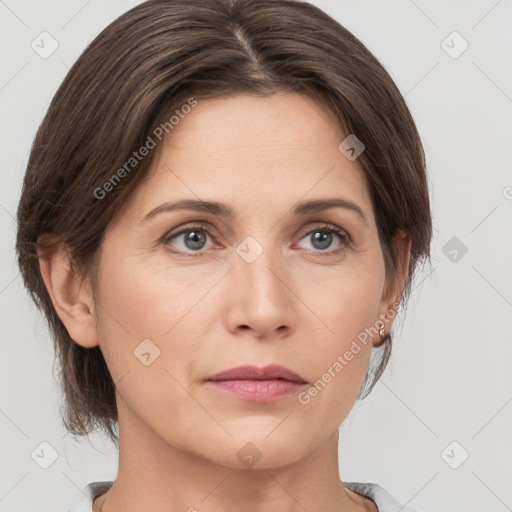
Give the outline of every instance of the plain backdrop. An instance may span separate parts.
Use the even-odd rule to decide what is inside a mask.
[[[428,161],[434,224],[431,267],[418,277],[407,313],[396,333],[393,360],[370,396],[356,405],[340,430],[340,471],[343,481],[377,482],[398,500],[422,511],[499,512],[512,509],[512,441],[510,436],[512,415],[512,268],[512,5],[511,1],[327,0],[315,2],[363,41],[389,71],[408,103],[423,140]],[[14,256],[15,216],[22,179],[33,137],[59,84],[87,44],[109,23],[139,2],[126,0],[0,1],[0,120],[0,228],[1,401],[0,510],[4,512],[47,512],[67,509],[88,482],[114,479],[118,460],[114,446],[98,435],[78,443],[66,435],[58,414],[59,391],[52,373],[53,347],[46,325],[24,290]],[[59,46],[49,58],[42,58],[30,45],[43,32],[48,32]],[[54,449],[56,460],[45,470],[32,454]]]

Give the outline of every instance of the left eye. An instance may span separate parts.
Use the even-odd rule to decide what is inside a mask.
[[[313,248],[318,250],[321,252],[327,252],[331,254],[336,253],[345,248],[349,240],[349,236],[339,228],[332,226],[323,226],[325,227],[315,229],[307,233],[303,239],[308,239],[312,240]],[[333,234],[338,238],[341,243],[341,248],[331,251],[325,251],[331,244],[333,240]]]
[[[313,229],[304,235],[301,240],[309,238],[313,246],[312,249],[321,252],[325,252],[329,254],[337,253],[348,246],[350,239],[349,235],[341,229],[334,226],[327,225],[322,227]],[[197,225],[188,227],[176,233],[167,234],[162,241],[167,244],[182,237],[182,243],[185,245],[177,251],[170,250],[174,253],[192,255],[192,253],[199,253],[203,251],[208,237],[212,237],[205,225]],[[340,242],[341,247],[330,251],[326,251],[333,242],[333,234],[337,237]]]

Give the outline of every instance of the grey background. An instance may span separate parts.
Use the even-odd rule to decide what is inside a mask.
[[[428,158],[434,220],[433,265],[418,277],[407,315],[397,333],[392,362],[368,399],[356,405],[342,427],[339,447],[342,480],[377,482],[400,501],[423,511],[512,511],[512,441],[510,435],[512,415],[511,329],[512,307],[512,143],[512,1],[326,0],[314,2],[358,36],[387,68],[405,97],[419,128]],[[115,0],[22,1],[0,0],[0,104],[1,110],[0,263],[1,402],[0,511],[65,511],[88,482],[115,478],[117,464],[115,448],[98,435],[77,443],[67,436],[58,416],[58,389],[52,374],[53,346],[43,319],[25,293],[14,257],[15,212],[32,139],[56,89],[85,46],[112,20],[140,2]],[[43,60],[30,46],[43,30],[49,32],[59,45],[54,54]],[[45,440],[59,455],[51,466],[43,470],[30,456]],[[450,34],[456,30],[470,47],[455,59],[462,42]],[[466,451],[470,456],[457,470],[450,467],[458,464]]]

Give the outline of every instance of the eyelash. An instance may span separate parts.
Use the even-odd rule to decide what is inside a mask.
[[[301,240],[312,233],[319,232],[333,233],[337,235],[342,243],[341,247],[332,251],[323,251],[319,250],[311,252],[325,256],[333,256],[349,249],[352,245],[352,240],[350,236],[347,232],[336,226],[331,224],[324,224],[323,226],[315,228],[304,234],[301,238]],[[187,227],[177,232],[167,232],[162,239],[162,242],[166,245],[173,239],[185,233],[200,230],[206,232],[215,242],[215,239],[210,232],[207,225],[202,223],[198,223]],[[197,254],[167,249],[171,252],[180,256],[187,257],[199,257],[203,255],[203,253],[197,250]]]

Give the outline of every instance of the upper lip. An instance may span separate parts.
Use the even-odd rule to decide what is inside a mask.
[[[305,383],[306,381],[299,375],[286,367],[279,365],[269,365],[261,368],[249,365],[245,365],[229,369],[216,374],[207,378],[206,380],[216,381],[225,380],[261,380],[282,379],[295,382]]]

